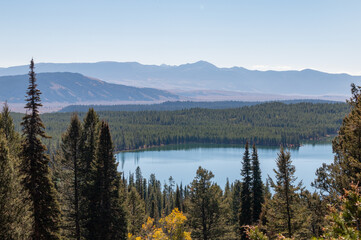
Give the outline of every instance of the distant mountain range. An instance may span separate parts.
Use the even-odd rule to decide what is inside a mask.
[[[42,63],[36,64],[36,72],[74,72],[93,77],[109,82],[138,87],[147,87],[168,90],[173,90],[176,94],[186,96],[195,91],[202,90],[203,95],[209,95],[209,91],[229,92],[255,94],[292,96],[297,94],[297,98],[304,96],[308,96],[305,98],[320,98],[321,95],[323,99],[344,99],[350,95],[350,83],[361,84],[361,76],[353,76],[346,74],[331,74],[308,69],[300,71],[261,71],[249,70],[241,67],[225,68],[219,68],[205,61],[175,66],[163,65],[159,66],[153,65],[144,65],[134,62],[108,62],[86,63]],[[28,71],[28,66],[18,66],[7,68],[0,68],[0,76],[23,74]]]
[[[41,98],[44,103],[84,103],[93,104],[125,102],[152,102],[156,101],[179,100],[178,96],[169,92],[152,88],[139,88],[109,83],[96,79],[84,76],[78,73],[60,72],[56,72],[52,73],[41,73],[37,74],[37,84],[42,93]],[[28,84],[28,75],[16,75],[14,76],[4,76],[0,77],[0,101],[7,101],[11,103],[23,103],[25,98],[26,91]]]

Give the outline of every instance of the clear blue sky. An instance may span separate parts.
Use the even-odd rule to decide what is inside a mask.
[[[117,0],[42,0],[5,0],[0,2],[0,67],[27,64],[32,56],[36,62],[84,62],[107,61],[136,61],[146,64],[167,64],[174,65],[201,60],[205,60],[221,67],[241,66],[254,69],[296,69],[311,68],[331,72],[344,72],[361,75],[361,0],[233,0],[131,0],[127,1]]]

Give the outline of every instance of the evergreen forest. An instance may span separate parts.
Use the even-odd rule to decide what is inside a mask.
[[[0,119],[0,239],[21,239],[44,240],[72,239],[107,240],[128,239],[132,240],[159,239],[165,240],[200,239],[204,240],[225,239],[361,239],[361,196],[359,183],[361,178],[361,88],[352,84],[352,96],[347,104],[328,104],[299,103],[295,104],[269,103],[234,109],[193,109],[161,112],[151,111],[129,112],[97,112],[91,108],[85,113],[63,113],[41,114],[41,92],[37,86],[33,60],[30,62],[29,83],[26,95],[26,114],[11,113],[6,103],[2,108]],[[172,177],[163,185],[153,174],[146,179],[139,168],[126,179],[118,170],[114,152],[166,144],[177,144],[186,142],[196,142],[245,144],[243,154],[240,158],[240,179],[220,187],[213,179],[215,174],[200,166],[194,174],[194,178],[189,185],[176,184]],[[316,178],[312,184],[316,191],[310,192],[295,175],[296,170],[287,146],[300,144],[304,140],[324,138],[334,134],[332,143],[335,156],[333,164],[321,166],[316,173]],[[276,162],[275,177],[263,182],[257,146],[263,144],[278,145],[280,149]]]
[[[288,104],[277,102],[272,102],[256,105],[230,109],[204,109],[198,108],[173,111],[139,111],[135,112],[119,111],[109,111],[97,112],[100,118],[108,122],[112,135],[115,151],[132,150],[171,144],[194,143],[233,144],[245,144],[247,140],[260,145],[283,146],[299,146],[303,141],[324,139],[336,135],[344,117],[349,111],[349,106],[344,103],[304,103]],[[40,115],[46,127],[47,134],[53,138],[43,140],[45,144],[52,152],[59,148],[61,136],[68,126],[72,113],[47,113]],[[16,130],[21,131],[20,123],[23,115],[19,113],[12,113]],[[81,112],[77,114],[81,119],[85,117],[86,113]]]
[[[98,112],[101,111],[170,111],[190,109],[194,108],[213,109],[221,109],[240,108],[246,106],[252,106],[268,102],[266,101],[256,101],[252,102],[248,101],[218,101],[214,102],[210,101],[203,102],[187,101],[168,101],[163,103],[155,104],[135,104],[113,105],[70,105],[63,108],[58,112],[87,112],[89,108],[92,108]],[[312,103],[338,103],[334,101],[321,100],[313,99],[300,99],[298,100],[284,100],[276,101],[288,104],[293,104],[305,102]]]

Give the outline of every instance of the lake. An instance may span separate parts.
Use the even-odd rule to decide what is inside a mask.
[[[119,162],[118,170],[124,173],[126,177],[139,166],[141,169],[143,177],[149,179],[150,174],[154,173],[157,179],[164,183],[171,175],[176,183],[189,184],[193,179],[199,166],[212,171],[215,176],[213,180],[223,188],[228,177],[231,183],[237,179],[241,180],[240,171],[242,166],[241,162],[245,148],[240,147],[223,145],[195,144],[189,145],[185,145],[168,146],[140,151],[118,153],[116,157]],[[310,183],[314,180],[316,169],[324,163],[330,163],[333,161],[332,144],[307,144],[297,148],[290,149],[292,161],[296,168],[296,175],[300,181],[301,179],[306,187],[311,190]],[[264,182],[268,175],[274,177],[273,169],[277,167],[275,161],[279,152],[279,148],[273,147],[266,147],[258,146],[258,153]]]

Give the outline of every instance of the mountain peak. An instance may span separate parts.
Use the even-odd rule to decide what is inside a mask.
[[[192,64],[193,65],[201,66],[206,67],[216,67],[216,66],[206,61],[202,60],[198,61]]]
[[[191,63],[183,64],[178,66],[178,67],[183,68],[190,68],[194,69],[195,68],[208,69],[213,68],[217,68],[216,66],[206,61],[201,60],[193,63]]]

